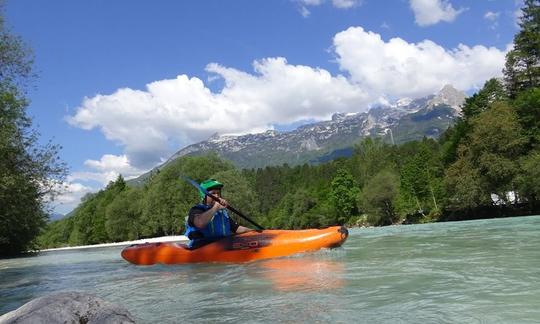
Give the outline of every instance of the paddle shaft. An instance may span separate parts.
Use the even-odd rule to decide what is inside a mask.
[[[264,230],[264,228],[260,225],[255,222],[241,212],[229,205],[226,208],[235,213],[261,230]],[[212,199],[217,202],[220,202],[221,200],[220,198],[211,194],[207,191],[206,190],[205,194]]]
[[[220,198],[211,194],[205,189],[203,188],[197,183],[193,180],[187,177],[183,176],[182,177],[182,178],[194,186],[199,190],[212,199],[217,202],[220,202]],[[226,208],[235,213],[261,230],[265,229],[260,225],[255,222],[241,212],[231,206],[227,206]]]

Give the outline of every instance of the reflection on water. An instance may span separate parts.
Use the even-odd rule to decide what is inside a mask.
[[[320,259],[312,255],[299,258],[285,258],[266,260],[259,263],[261,277],[271,282],[273,289],[280,291],[301,291],[312,292],[342,288],[344,284],[343,274],[344,270],[344,264],[340,262],[336,261]]]
[[[143,267],[131,265],[123,260],[117,247],[89,250],[46,252],[36,257],[0,260],[0,314],[6,313],[37,297],[56,291],[77,290],[93,293],[106,300],[124,305],[141,323],[216,322],[222,323],[234,321],[261,322],[418,323],[457,323],[472,322],[505,323],[540,322],[540,276],[540,216],[477,221],[360,229],[351,229],[349,238],[342,248],[298,255],[292,257],[259,261],[243,264],[200,264],[165,266],[161,265]]]

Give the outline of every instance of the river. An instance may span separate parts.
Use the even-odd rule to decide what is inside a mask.
[[[140,323],[217,322],[241,321],[246,322],[417,323],[540,323],[540,216],[470,221],[351,229],[349,238],[342,248],[277,259],[240,264],[209,264],[141,267],[129,264],[120,257],[121,248],[113,247],[94,249],[46,252],[33,257],[0,260],[0,315],[13,310],[32,299],[52,292],[77,290],[93,293],[106,300],[124,305]]]

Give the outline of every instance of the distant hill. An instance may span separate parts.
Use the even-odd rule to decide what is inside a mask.
[[[52,222],[58,220],[59,220],[65,217],[66,215],[58,213],[52,213],[51,215],[50,213],[49,220],[47,221]]]

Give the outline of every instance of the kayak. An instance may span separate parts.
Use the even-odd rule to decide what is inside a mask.
[[[234,263],[248,262],[255,260],[279,257],[326,248],[333,248],[341,246],[348,237],[348,230],[342,226],[335,226],[323,229],[291,230],[271,230],[253,231],[224,238],[195,249],[189,249],[185,243],[175,242],[166,242],[135,244],[124,248],[121,253],[122,257],[129,262],[137,265],[170,264],[200,263],[207,262]]]

